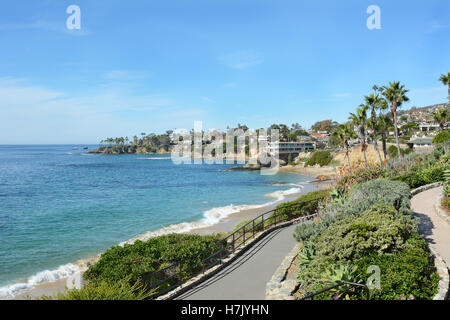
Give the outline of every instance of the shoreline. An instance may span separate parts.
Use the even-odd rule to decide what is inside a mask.
[[[128,240],[117,244],[122,246],[126,243],[133,243],[137,240],[144,241],[152,237],[172,233],[181,233],[205,235],[215,233],[231,231],[235,226],[239,222],[246,219],[252,219],[259,215],[275,208],[278,204],[294,200],[300,196],[309,192],[328,187],[330,183],[329,181],[306,181],[289,189],[276,191],[265,195],[273,200],[261,204],[229,206],[214,208],[205,212],[205,218],[199,221],[187,222],[171,225],[167,227],[150,232],[145,232],[134,237]],[[12,300],[35,299],[44,296],[53,296],[68,289],[79,288],[82,284],[82,274],[91,265],[96,263],[100,257],[102,253],[101,253],[61,266],[59,268],[70,265],[75,267],[75,271],[68,275],[64,275],[53,281],[43,281],[20,290],[12,296],[5,296],[0,299]],[[211,211],[231,207],[233,210],[224,216],[219,216],[215,222],[211,223],[207,223],[207,213]],[[297,170],[284,170],[285,171],[306,176],[314,176],[314,174],[306,174]],[[26,279],[23,283],[27,283]]]
[[[333,168],[328,166],[322,167],[305,167],[289,165],[285,166],[281,167],[280,166],[279,171],[284,172],[296,173],[298,174],[315,177],[316,178],[319,176],[327,176],[331,179],[328,180],[336,180],[337,177],[339,172],[337,168]],[[315,181],[310,181],[312,182],[316,182],[319,180],[313,180]]]

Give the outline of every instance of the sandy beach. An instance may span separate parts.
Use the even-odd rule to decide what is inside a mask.
[[[313,177],[315,178],[322,175],[324,176],[328,176],[332,179],[335,179],[338,173],[338,169],[326,166],[322,167],[304,167],[298,166],[288,165],[280,168],[278,169],[282,172],[289,172],[296,173],[304,175],[308,175]]]
[[[246,209],[231,214],[216,224],[211,226],[194,228],[184,233],[206,235],[221,232],[228,232],[232,230],[236,224],[243,220],[252,219],[264,213],[274,209],[280,203],[294,200],[301,195],[316,190],[328,188],[332,181],[323,181],[325,182],[314,181],[315,177],[319,175],[332,175],[334,171],[323,168],[304,168],[287,166],[280,169],[280,170],[293,173],[311,176],[311,183],[305,183],[303,189],[299,192],[286,195],[284,199],[279,201],[273,201],[273,203],[259,207]],[[101,254],[100,254],[73,262],[80,268],[80,273],[72,275],[71,277],[59,279],[53,282],[44,282],[22,292],[14,297],[9,298],[15,300],[30,299],[35,299],[44,295],[49,296],[53,296],[67,289],[73,288],[76,283],[80,283],[82,273],[91,265],[97,262]],[[126,242],[131,243],[142,237],[137,237]]]

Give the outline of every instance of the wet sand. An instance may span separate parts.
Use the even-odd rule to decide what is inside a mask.
[[[192,230],[188,233],[195,234],[199,234],[203,235],[212,234],[219,232],[228,232],[232,230],[237,224],[243,220],[253,219],[258,216],[269,211],[274,209],[278,204],[294,200],[300,196],[307,193],[321,189],[325,189],[330,186],[330,182],[319,182],[315,183],[305,184],[305,185],[301,192],[297,193],[287,196],[281,201],[271,205],[266,206],[259,208],[244,210],[232,214],[217,224],[212,226]]]
[[[278,169],[282,172],[291,172],[309,176],[316,177],[320,175],[324,175],[328,176],[332,179],[336,178],[339,172],[338,169],[326,166],[327,167],[305,167],[288,165],[280,168]]]

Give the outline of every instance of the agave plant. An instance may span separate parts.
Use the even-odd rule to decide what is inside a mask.
[[[341,188],[334,188],[330,193],[330,195],[333,201],[338,203],[343,204],[345,200],[345,193],[343,189]]]
[[[326,269],[322,276],[322,281],[331,285],[337,284],[343,282],[353,282],[357,283],[360,280],[357,274],[357,266],[353,266],[346,264],[340,265],[331,267]]]
[[[444,175],[445,183],[443,192],[446,197],[450,196],[450,169],[446,169],[444,172]]]
[[[335,285],[344,282],[360,283],[361,279],[357,272],[358,266],[352,266],[348,264],[343,265],[333,266],[327,268],[322,275],[321,281],[328,286]],[[333,299],[341,299],[344,297],[349,300],[349,295],[355,293],[359,288],[354,286],[346,285],[341,286],[337,287],[330,290],[333,294]]]
[[[298,267],[303,268],[307,267],[313,258],[315,254],[315,250],[313,244],[314,243],[307,241],[309,242],[304,242],[303,248],[302,249],[298,254]]]

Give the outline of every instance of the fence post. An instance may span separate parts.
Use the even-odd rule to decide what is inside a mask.
[[[244,224],[243,231],[243,243],[245,246],[245,234],[246,234],[245,230],[245,226]]]
[[[252,237],[256,236],[255,235],[255,220],[253,220],[253,236]]]
[[[235,232],[233,232],[232,246],[233,254],[235,251]]]
[[[262,223],[261,221],[262,226],[262,230],[264,230],[264,213],[262,216]]]

